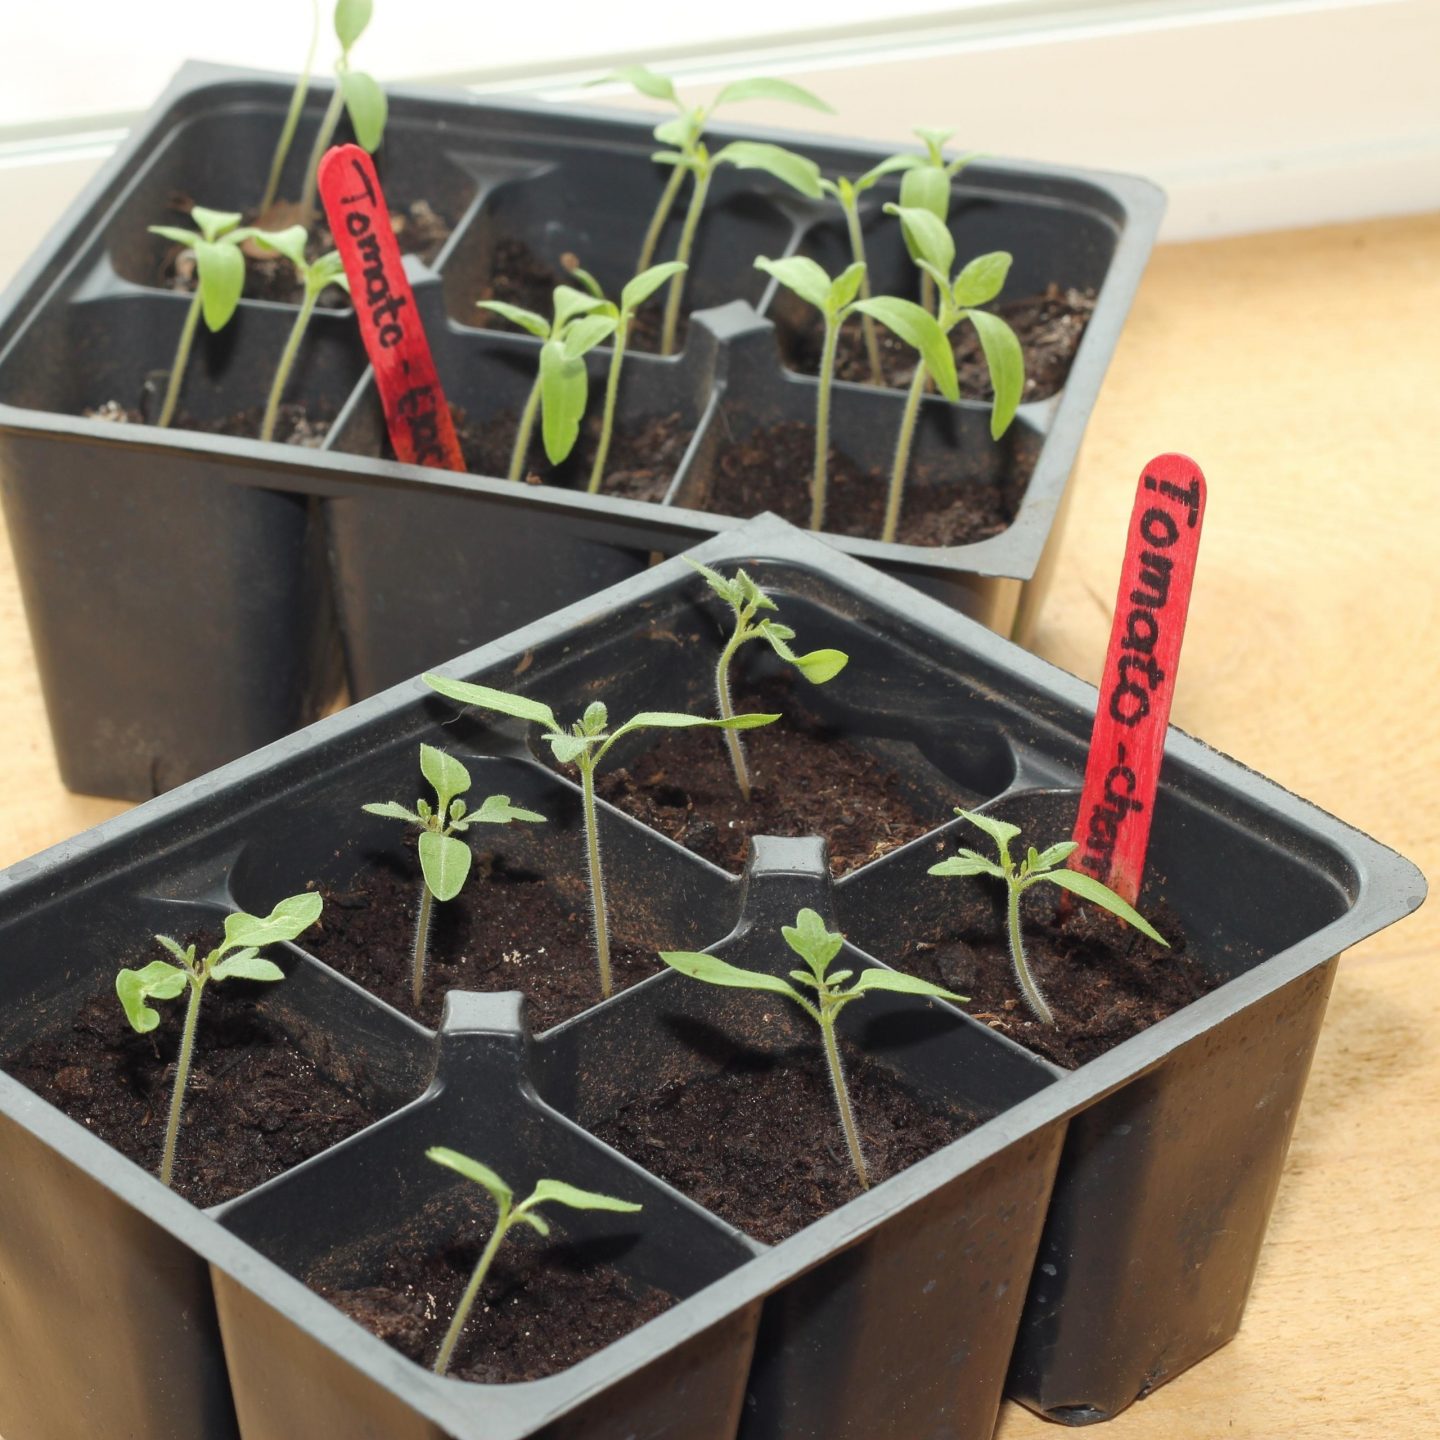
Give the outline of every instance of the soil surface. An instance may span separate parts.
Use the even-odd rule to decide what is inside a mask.
[[[385,1113],[386,1107],[368,1079],[362,1057],[336,1050],[325,1034],[296,1032],[296,1039],[255,1003],[275,987],[257,982],[232,980],[208,985],[203,996],[193,1066],[185,1097],[175,1169],[175,1191],[199,1206],[210,1206],[249,1190],[353,1134]],[[156,1004],[161,1025],[147,1036],[134,1032],[113,992],[88,1000],[66,1029],[36,1039],[3,1062],[7,1072],[144,1168],[158,1174],[186,1000]],[[164,956],[156,951],[130,959],[135,967]],[[214,936],[185,937],[208,947]]]
[[[1014,299],[986,307],[1006,320],[1019,337],[1025,360],[1024,401],[1047,399],[1063,387],[1096,302],[1095,292],[1051,286],[1043,294]],[[968,399],[989,399],[993,394],[989,374],[974,327],[963,322],[951,334],[962,396]],[[807,310],[804,330],[781,327],[781,344],[786,365],[809,375],[817,375],[823,342],[823,325],[817,313]],[[843,380],[868,384],[871,374],[858,315],[843,327],[837,347],[836,377]],[[876,327],[886,385],[907,388],[915,374],[916,352],[879,323]]]
[[[576,266],[584,266],[584,259],[568,251],[556,256],[553,264],[541,258],[523,241],[508,237],[497,242],[489,278],[473,297],[473,302],[495,300],[527,309],[549,319],[553,310],[553,289],[560,284],[585,289],[572,272]],[[635,314],[626,351],[658,353],[663,324],[663,304],[669,286],[664,286]],[[519,333],[529,333],[495,313],[475,308],[473,318],[465,314],[466,322],[482,328],[493,328]],[[688,314],[683,309],[677,327],[677,350],[683,350],[688,329]],[[608,297],[618,304],[619,293]]]
[[[305,289],[290,261],[252,241],[241,246],[246,259],[244,298],[299,305]],[[430,264],[451,234],[452,224],[422,200],[392,208],[391,223],[402,253],[414,253]],[[177,245],[168,246],[160,265],[159,284],[171,290],[190,292],[195,288],[196,273],[194,252]],[[243,223],[274,231],[301,222],[298,203],[279,201],[262,218],[248,214]],[[335,248],[331,231],[321,215],[312,226],[305,253],[309,262]],[[321,294],[317,303],[320,308],[347,308],[351,299],[340,287],[331,285]],[[188,217],[194,202],[187,197],[175,197],[172,207]]]
[[[667,492],[693,433],[679,411],[626,423],[616,420],[600,494],[658,501]],[[451,413],[468,473],[503,478],[508,473],[519,417],[514,411],[503,411],[487,424],[472,423],[464,410],[451,404]],[[601,415],[592,412],[582,423],[580,435],[572,454],[559,466],[552,466],[545,455],[538,420],[526,468],[525,483],[557,485],[572,489],[586,489],[598,447],[601,427]],[[384,458],[395,458],[387,436],[383,450]]]
[[[402,856],[367,867],[344,888],[322,888],[326,908],[301,942],[308,951],[407,1015],[433,1028],[439,1024],[445,993],[455,988],[483,992],[519,990],[526,994],[531,1028],[538,1033],[601,1001],[588,891],[578,877],[583,858],[577,837],[574,856],[544,867],[552,874],[572,873],[557,881],[473,843],[475,858],[464,890],[453,900],[433,905],[430,947],[421,1006],[415,1009],[411,996],[414,935],[421,880],[412,840]],[[662,969],[656,953],[675,937],[645,932],[644,917],[611,915],[611,963],[616,992]]]
[[[811,423],[785,420],[720,448],[700,508],[747,518],[768,509],[799,526],[808,528],[810,517],[810,485],[814,467],[815,431]],[[924,483],[945,478],[914,462],[906,487],[898,532],[900,543],[947,546],[977,541],[1003,532],[1012,522],[1037,454],[1021,449],[1007,483]],[[889,478],[888,469],[863,470],[832,445],[829,455],[824,531],[849,536],[878,538],[882,531]]]
[[[770,1051],[726,1043],[727,1059],[717,1073],[665,1082],[655,1091],[635,1098],[591,1131],[707,1208],[763,1243],[778,1243],[861,1193],[841,1130],[818,1035],[813,1042]],[[842,1041],[842,1059],[872,1185],[890,1177],[982,1123],[985,1116],[914,1094],[889,1072]],[[788,1006],[784,998],[755,995],[754,1004]]]
[[[932,787],[927,807],[893,766],[797,708],[790,686],[778,683],[735,696],[736,711],[782,712],[780,721],[741,735],[752,777],[752,796],[748,805],[741,799],[723,735],[709,730],[661,732],[658,741],[627,766],[603,773],[596,782],[599,796],[687,848],[734,872],[744,868],[751,834],[786,836],[819,835],[826,837],[832,872],[842,875],[952,819],[954,803],[967,799],[942,786]]]
[[[334,419],[333,414],[314,418],[303,405],[282,403],[277,416],[275,443],[318,449],[322,444]],[[183,409],[178,410],[170,428],[201,433],[226,435],[238,438],[257,438],[264,416],[264,406],[254,406],[219,419],[198,420]],[[99,419],[121,424],[149,424],[142,410],[126,407],[112,400],[83,412],[84,418]],[[158,409],[158,390],[154,401]]]
[[[597,1257],[597,1247],[547,1242],[526,1226],[517,1226],[508,1233],[463,1332],[448,1375],[485,1384],[539,1379],[572,1366],[670,1308],[676,1300],[664,1292],[629,1279]],[[342,1311],[415,1362],[432,1367],[458,1301],[472,1273],[493,1222],[493,1208],[477,1218],[473,1234],[437,1248],[408,1230],[379,1264],[369,1269],[376,1283],[352,1288],[316,1266],[305,1282]],[[553,1206],[546,1212],[558,1231],[566,1230],[569,1212]]]
[[[894,928],[897,935],[911,932],[892,963],[971,998],[966,1012],[1056,1064],[1071,1069],[1093,1059],[1216,988],[1222,981],[1189,953],[1177,919],[1164,903],[1141,906],[1143,915],[1171,942],[1168,950],[1094,906],[1078,900],[1061,908],[1055,886],[1041,886],[1027,893],[1022,902],[1022,930],[1027,960],[1058,1023],[1052,1028],[1035,1019],[1020,994],[1005,934],[1003,887],[976,881],[954,891],[957,907],[950,924],[916,936],[902,919]]]

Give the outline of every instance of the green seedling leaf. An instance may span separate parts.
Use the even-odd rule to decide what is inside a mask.
[[[616,316],[596,313],[576,320],[567,327],[563,343],[564,354],[567,361],[577,361],[598,345],[611,337],[617,328]]]
[[[641,712],[620,726],[610,738],[612,743],[627,733],[644,728],[693,728],[704,727],[731,730],[749,730],[773,723],[780,718],[778,713],[761,714],[757,713],[743,714],[720,719],[700,717],[668,712]]]
[[[523,1210],[516,1213],[516,1218],[518,1222],[526,1224],[537,1231],[543,1237],[548,1237],[551,1233],[551,1227],[548,1221],[533,1212]]]
[[[900,206],[928,213],[943,224],[947,220],[951,195],[951,180],[945,169],[927,164],[907,171],[901,180],[900,195]]]
[[[790,984],[779,977],[734,966],[714,956],[693,952],[673,952],[660,952],[660,959],[672,968],[692,978],[723,987],[766,991],[797,998]]]
[[[582,360],[567,358],[564,342],[550,339],[541,348],[540,364],[542,437],[545,453],[552,464],[558,464],[568,457],[577,439],[588,396],[588,373]]]
[[[1021,834],[1021,828],[992,816],[967,810],[956,806],[956,815],[973,825],[991,838],[1002,851],[1008,851],[1009,843]]]
[[[893,992],[944,999],[964,1003],[968,1002],[969,998],[949,991],[943,987],[911,975],[886,969],[870,968],[861,973],[849,993],[858,995],[874,991]],[[835,983],[841,983],[841,975],[837,974],[833,979]]]
[[[932,160],[938,163],[942,158],[943,146],[956,134],[953,129],[920,126],[912,128],[912,133],[923,141]]]
[[[981,874],[991,875],[1001,879],[1005,878],[1005,872],[998,864],[985,858],[971,854],[962,854],[946,859],[928,868],[927,874],[938,876],[966,877]]]
[[[157,959],[139,969],[121,969],[116,978],[116,991],[128,1020],[134,1030],[143,1034],[154,1030],[159,1025],[159,1014],[145,1002],[152,1000],[170,1000],[178,997],[190,982],[186,970]]]
[[[629,315],[637,310],[662,286],[676,275],[685,272],[688,267],[683,262],[672,261],[653,266],[630,280],[621,291],[620,309],[622,314]]]
[[[539,314],[505,302],[491,301],[479,301],[475,307],[490,311],[519,326],[538,338],[545,339],[549,338],[551,328],[549,320]]]
[[[767,77],[754,77],[733,82],[723,87],[716,97],[711,108],[716,109],[723,105],[758,99],[771,100],[801,105],[824,113],[835,113],[833,107],[811,92],[789,81]]]
[[[323,907],[322,897],[318,893],[308,892],[280,901],[268,917],[260,918],[241,912],[233,912],[227,916],[224,925],[224,948],[243,946],[263,947],[268,944],[283,941],[292,941],[319,918]]]
[[[419,835],[418,850],[425,883],[436,900],[444,902],[453,899],[463,887],[471,866],[472,854],[468,846],[462,840],[427,829]]]
[[[954,240],[945,222],[928,209],[902,203],[898,206],[888,202],[884,207],[885,212],[899,217],[907,247],[913,259],[925,262],[946,279],[940,283],[947,283],[956,256]],[[930,172],[912,172],[918,174]]]
[[[357,142],[366,151],[372,153],[377,149],[382,139],[388,115],[388,102],[384,90],[374,78],[366,72],[348,70],[340,77],[344,101]]]
[[[823,312],[827,307],[831,292],[831,278],[817,262],[804,256],[792,256],[776,260],[759,256],[754,262],[755,267],[770,275],[805,301]]]
[[[922,362],[942,395],[953,402],[959,399],[958,380],[951,343],[935,317],[918,304],[898,297],[876,297],[868,301],[857,301],[855,308],[879,321],[919,352]]]
[[[829,931],[820,915],[812,909],[804,908],[798,912],[795,925],[781,927],[781,934],[788,946],[803,958],[819,978],[823,978],[826,968],[839,952],[844,942],[841,933]]]
[[[213,242],[237,228],[243,218],[241,214],[233,212],[219,212],[196,204],[191,210],[190,215],[202,238],[207,241]]]
[[[502,1212],[509,1212],[513,1202],[513,1191],[493,1169],[462,1153],[447,1147],[430,1147],[425,1153],[429,1160],[452,1170],[484,1188],[492,1197]]]
[[[185,247],[193,249],[200,237],[194,232],[177,227],[162,225],[152,225],[147,227],[148,232],[160,236]]]
[[[546,822],[546,817],[535,812],[512,805],[508,796],[502,795],[490,795],[484,800],[479,809],[470,816],[468,823],[492,823],[503,824],[518,820],[540,823]]]
[[[273,962],[250,953],[225,958],[216,964],[211,971],[211,978],[216,980],[239,979],[268,982],[282,981],[285,977],[283,970]]]
[[[779,658],[797,667],[805,678],[812,684],[826,683],[840,673],[848,663],[849,656],[844,652],[831,648],[818,649],[803,655],[797,655],[787,642],[794,635],[790,629],[765,620],[758,628]]]
[[[370,23],[373,11],[373,0],[337,0],[334,11],[334,28],[343,50],[348,51],[353,47]]]
[[[279,231],[269,231],[257,230],[253,236],[255,242],[282,255],[291,261],[302,273],[307,269],[306,250],[308,235],[304,225],[294,225]]]
[[[437,812],[447,812],[453,799],[468,792],[472,784],[470,773],[460,761],[436,747],[421,743],[420,748],[420,766],[422,774],[435,790],[437,797]]]
[[[612,83],[618,81],[629,84],[639,93],[651,98],[669,101],[678,105],[680,101],[672,81],[642,65],[632,65],[621,68],[589,83],[593,84]]]
[[[886,158],[870,169],[853,182],[853,189],[859,193],[871,188],[881,179],[890,174],[920,168],[926,164],[925,158],[915,154],[898,154]]]
[[[182,965],[194,965],[196,948],[194,944],[182,948],[177,941],[170,937],[157,934],[154,939],[174,956]]]
[[[865,279],[866,267],[863,262],[854,262],[830,284],[827,307],[832,313],[837,314],[855,301]]]
[[[1011,327],[1001,318],[983,310],[967,309],[963,314],[974,326],[981,343],[994,392],[990,428],[992,438],[998,440],[1005,432],[1014,418],[1023,393],[1024,381],[1024,358],[1020,343]]]
[[[541,1179],[537,1183],[532,1194],[523,1204],[527,1205],[554,1202],[579,1210],[599,1210],[626,1213],[636,1213],[642,1210],[642,1205],[595,1192],[585,1190],[563,1182],[550,1179]]]
[[[819,167],[814,161],[778,146],[763,142],[737,141],[726,145],[713,156],[712,164],[728,163],[742,169],[757,169],[769,174],[809,198],[820,199],[824,197],[819,182]]]
[[[1003,287],[1012,263],[1011,254],[1002,251],[984,254],[970,261],[962,270],[954,282],[952,296],[955,306],[963,308],[986,304],[998,296]]]
[[[1094,903],[1132,926],[1151,939],[1169,948],[1169,943],[1138,912],[1117,894],[1092,876],[1070,869],[1058,869],[1045,873],[1043,879]]]
[[[1079,847],[1078,842],[1067,841],[1054,844],[1038,854],[1031,862],[1031,871],[1047,871],[1067,860]]]
[[[605,303],[594,296],[572,286],[562,285],[554,288],[552,293],[553,315],[552,335],[557,337],[563,333],[570,323],[581,316],[590,314]]]
[[[527,697],[497,690],[481,685],[427,672],[422,678],[425,683],[438,693],[463,705],[472,705],[545,726],[552,731],[560,730],[559,723],[550,707]]]
[[[215,333],[223,329],[233,315],[242,294],[245,274],[244,259],[237,245],[227,241],[218,243],[202,239],[194,247],[203,319],[208,329]]]
[[[553,733],[544,737],[551,747],[557,761],[563,764],[574,763],[592,747],[593,739],[558,733]]]

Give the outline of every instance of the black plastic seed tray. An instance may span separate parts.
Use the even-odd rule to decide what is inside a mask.
[[[176,218],[175,196],[230,209],[259,194],[291,88],[288,78],[190,63],[86,190],[0,300],[0,484],[63,777],[70,788],[137,799],[156,793],[312,719],[333,695],[342,647],[352,694],[364,695],[644,568],[653,551],[672,553],[741,522],[705,509],[719,437],[814,414],[815,380],[788,367],[796,318],[751,260],[799,251],[837,262],[838,215],[750,172],[722,169],[715,182],[686,291],[692,314],[684,353],[669,360],[632,352],[622,386],[622,419],[673,418],[685,437],[673,485],[657,503],[584,494],[572,472],[545,486],[514,486],[492,475],[452,479],[384,459],[379,409],[349,310],[318,314],[288,396],[330,427],[318,449],[84,417],[110,402],[154,412],[154,375],[168,366],[189,298],[165,286],[166,247],[145,226]],[[917,483],[989,487],[1014,511],[1004,532],[970,544],[934,548],[835,536],[835,543],[1007,631],[1024,634],[1040,597],[1082,433],[1157,228],[1163,200],[1150,184],[1123,177],[986,159],[957,178],[952,218],[961,257],[1004,246],[1016,255],[1007,296],[1059,286],[1098,294],[1069,377],[1055,395],[1027,403],[1001,446],[987,440],[984,402],[926,399],[916,462],[936,467]],[[614,292],[627,278],[664,175],[651,161],[653,118],[395,87],[379,167],[395,212],[425,200],[453,226],[438,250],[406,259],[450,395],[481,426],[518,407],[537,360],[537,341],[484,326],[474,303],[491,288],[508,239],[553,264],[574,253]],[[294,309],[288,304],[245,298],[229,329],[198,339],[182,407],[207,423],[260,404]],[[864,465],[883,464],[899,425],[903,394],[839,383],[834,438]],[[898,242],[877,224],[895,186],[870,191],[871,263],[881,292],[913,284]],[[882,147],[779,135],[835,174],[868,169]],[[328,95],[313,85],[282,193],[296,193],[309,137]]]

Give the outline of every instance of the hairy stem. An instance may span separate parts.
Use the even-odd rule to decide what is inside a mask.
[[[862,1188],[869,1189],[868,1173],[861,1147],[843,1071],[834,1028],[834,1014],[823,1017],[821,1024],[826,1060],[845,1138],[856,1174]]]
[[[324,114],[307,162],[306,177],[300,204],[300,222],[308,227],[314,217],[319,163],[330,146],[343,109],[343,72],[337,74],[333,94]]]
[[[867,356],[870,383],[883,386],[885,382],[877,332],[873,318],[862,312],[861,319],[862,332]],[[843,204],[851,247],[853,260],[862,264],[867,264],[857,199],[852,197]],[[867,268],[861,283],[861,298],[868,301],[872,294]]]
[[[496,1226],[482,1253],[459,1301],[441,1346],[433,1371],[440,1376],[445,1374],[480,1289],[510,1224],[510,1215],[506,1212],[498,1218]]]
[[[188,365],[191,350],[202,308],[201,298],[198,289],[186,315],[169,378],[160,414],[156,422],[159,427],[166,428],[171,424],[176,410],[185,371]]]
[[[715,681],[718,707],[721,719],[733,719],[734,711],[729,682],[729,667],[734,655],[743,641],[742,624],[737,624],[736,630],[724,648],[717,664]],[[722,731],[738,786],[744,800],[749,803],[752,791],[751,780],[740,735],[737,730],[727,729]]]
[[[204,981],[195,979],[192,975],[168,1118],[159,1177],[163,1185],[171,1187],[184,1096],[193,1057],[194,1045]]]
[[[685,166],[675,165],[672,169],[672,173],[663,190],[646,232],[635,273],[639,275],[651,267],[660,237],[681,188],[686,172]]]
[[[318,0],[312,0],[312,27],[309,47],[304,65],[297,80],[272,160],[266,187],[259,206],[259,214],[264,217],[276,199],[281,176],[296,130],[307,92],[319,36],[320,20]]]
[[[433,905],[433,894],[428,884],[422,879],[420,901],[417,918],[412,967],[412,999],[417,1011],[421,1003]]]
[[[665,357],[674,353],[682,300],[691,254],[711,179],[711,168],[708,162],[696,172],[695,182],[675,258],[688,267],[672,277],[667,295],[662,332],[661,353]]]
[[[259,437],[263,441],[273,440],[282,397],[308,324],[318,298],[318,292],[307,283],[302,303],[281,356],[267,401]]]
[[[594,786],[594,761],[588,756],[582,756],[579,762],[581,768],[585,832],[598,970],[602,997],[610,998],[612,991],[608,927],[601,860]]]
[[[905,483],[926,373],[924,362],[917,359],[917,367],[907,395],[893,463],[881,539],[887,543],[896,540]]]
[[[606,385],[600,437],[588,486],[588,493],[595,494],[600,490],[613,433],[614,419],[618,395],[618,388],[630,319],[629,315],[623,315],[614,335],[614,345]]]
[[[541,397],[541,380],[538,374],[521,413],[507,478],[511,481],[518,482],[523,478],[525,463],[530,446]]]
[[[839,332],[838,317],[825,313],[825,330],[818,386],[814,471],[812,481],[810,527],[812,531],[819,531],[823,525],[827,497],[830,403]]]
[[[1028,965],[1024,949],[1020,922],[1019,903],[1023,887],[1013,880],[1007,880],[1008,894],[1007,918],[1011,953],[1018,984],[1027,1003],[1034,1014],[1042,1023],[1055,1026],[1054,1016]]]

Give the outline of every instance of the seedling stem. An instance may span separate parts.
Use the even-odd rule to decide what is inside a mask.
[[[276,200],[282,172],[292,144],[307,93],[320,33],[320,17],[319,0],[311,0],[312,22],[310,41],[304,65],[297,79],[284,122],[273,156],[265,190],[258,209],[259,216],[265,216]]]

